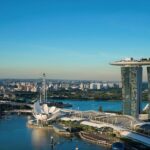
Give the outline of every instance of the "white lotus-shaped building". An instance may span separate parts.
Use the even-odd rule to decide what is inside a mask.
[[[60,116],[61,116],[61,112],[60,111],[61,109],[55,107],[55,106],[50,107],[49,108],[47,104],[42,104],[41,106],[39,101],[38,101],[34,103],[33,112],[34,117],[38,120],[42,121],[46,121],[53,120]]]

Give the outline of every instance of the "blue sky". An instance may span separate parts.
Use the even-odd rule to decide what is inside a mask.
[[[110,66],[109,62],[127,57],[133,57],[137,58],[144,57],[150,57],[150,0],[1,0],[0,5],[0,78],[39,78],[42,72],[46,72],[48,78],[71,79],[120,80],[120,70],[118,67]],[[146,79],[146,74],[144,74],[144,78]]]

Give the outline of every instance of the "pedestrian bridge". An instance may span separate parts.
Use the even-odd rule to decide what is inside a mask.
[[[65,109],[60,110],[63,112],[70,113],[71,115],[71,116],[79,118],[86,120],[90,120],[95,122],[102,123],[102,122],[108,124],[113,124],[115,126],[119,126],[123,128],[130,129],[130,130],[134,128],[135,124],[138,124],[143,122],[133,117],[126,115],[118,115],[114,113],[108,113],[92,111],[81,111]]]
[[[120,132],[125,130],[126,129],[116,126],[115,126],[111,124],[100,122],[102,123],[98,123],[90,121],[83,121],[79,124],[90,126],[97,128],[101,128],[108,127],[114,129],[114,130],[119,132],[120,134]]]

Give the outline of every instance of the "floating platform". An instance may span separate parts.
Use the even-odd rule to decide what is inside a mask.
[[[102,145],[106,146],[111,147],[112,143],[106,139],[105,139],[102,137],[100,137],[94,136],[88,133],[82,131],[78,133],[80,134],[79,135],[81,139],[88,141],[92,143],[99,144],[97,145]]]

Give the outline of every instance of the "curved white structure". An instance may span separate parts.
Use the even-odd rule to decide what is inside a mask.
[[[150,59],[146,59],[146,58],[138,60],[136,60],[132,58],[125,58],[125,59],[118,61],[117,61],[110,63],[111,65],[122,66],[137,66],[150,65]]]
[[[39,101],[38,101],[34,103],[33,112],[34,117],[38,120],[43,121],[45,121],[52,120],[61,115],[60,110],[60,109],[53,106],[49,108],[47,104],[40,105]]]
[[[117,61],[112,63],[111,64],[111,65],[122,66],[129,66],[136,65],[137,66],[150,65],[150,61]]]

